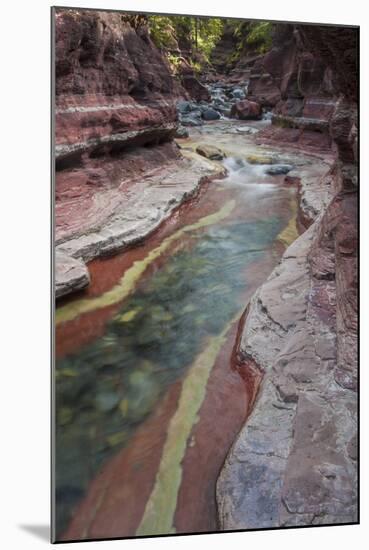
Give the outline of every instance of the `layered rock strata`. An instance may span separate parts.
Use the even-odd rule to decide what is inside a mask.
[[[305,218],[310,215],[311,227],[286,250],[280,263],[250,302],[238,351],[240,364],[252,362],[263,375],[258,397],[252,413],[231,449],[217,484],[217,498],[220,522],[223,529],[245,529],[299,525],[357,522],[356,489],[356,395],[351,384],[340,381],[340,315],[339,308],[342,302],[336,294],[342,272],[334,257],[330,206],[325,210],[331,192],[325,192],[332,179],[329,173],[321,176],[319,184],[314,186],[314,180],[301,181]],[[334,279],[336,268],[339,279]],[[351,375],[356,365],[351,364]]]
[[[331,146],[333,136],[329,126],[342,95],[354,97],[356,93],[357,48],[357,30],[353,28],[309,25],[285,25],[276,25],[273,40],[273,47],[266,54],[255,61],[251,69],[248,90],[248,99],[259,102],[264,108],[273,110],[272,123],[275,128],[266,130],[265,138],[280,140],[282,133],[278,128],[293,128],[294,141],[303,140],[306,133],[308,138],[318,132],[323,135],[318,138],[324,146]]]
[[[112,201],[107,206],[107,214],[98,223],[96,217],[88,232],[77,233],[72,237],[65,240],[61,239],[56,241],[56,251],[70,257],[88,262],[95,258],[100,256],[113,254],[141,241],[156,229],[163,221],[169,217],[178,206],[195,195],[199,190],[202,183],[211,178],[223,174],[224,170],[205,158],[191,153],[185,153],[186,157],[176,162],[168,163],[160,170],[159,174],[147,173],[145,178],[141,181],[137,181],[128,192],[117,191],[115,195],[111,194],[107,197],[107,192],[102,198]],[[101,213],[104,205],[100,204],[98,209]]]
[[[306,230],[286,251],[279,265],[253,297],[248,308],[237,353],[240,367],[257,369],[263,376],[255,406],[229,453],[217,484],[217,499],[221,529],[247,529],[284,526],[351,523],[358,522],[357,499],[357,173],[357,134],[355,76],[356,31],[352,29],[319,28],[302,27],[299,33],[300,41],[290,56],[301,54],[300,59],[318,58],[323,80],[331,82],[335,98],[333,110],[326,114],[326,134],[331,141],[320,152],[320,156],[327,155],[330,147],[335,157],[329,167],[317,161],[321,173],[312,178],[291,171],[287,177],[295,181],[300,177],[300,225]],[[294,141],[290,134],[297,129],[280,127],[268,135],[290,146]],[[292,60],[282,81],[286,84],[294,73]],[[298,98],[288,95],[288,85],[285,92],[295,106]],[[314,145],[315,154],[319,154],[319,139]],[[265,131],[262,142],[271,141]],[[321,115],[321,102],[319,110],[308,114]],[[304,47],[308,49],[309,56],[303,54]]]
[[[63,8],[55,11],[55,209],[57,255],[56,260],[56,293],[58,297],[82,288],[89,283],[88,272],[83,263],[101,254],[110,254],[138,241],[156,228],[175,208],[197,190],[200,182],[214,173],[214,166],[204,160],[183,159],[173,141],[177,126],[176,102],[179,96],[186,93],[172,76],[168,63],[152,42],[144,18],[134,24],[122,14]]]

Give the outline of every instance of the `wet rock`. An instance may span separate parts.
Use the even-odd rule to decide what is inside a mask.
[[[226,106],[226,102],[224,100],[220,99],[216,98],[218,99],[213,100],[211,106],[216,109],[220,107],[224,107]]]
[[[262,118],[262,120],[272,120],[273,113],[270,111],[263,111]]]
[[[245,99],[246,95],[244,91],[240,88],[236,88],[231,92],[231,96],[236,99]]]
[[[151,411],[157,401],[160,394],[160,387],[158,382],[154,376],[150,376],[147,372],[134,371],[129,377],[128,396],[129,396],[128,413],[133,422],[140,420]]]
[[[119,394],[112,392],[105,392],[97,395],[96,400],[96,404],[99,410],[103,412],[108,412],[112,410],[116,407],[118,406],[120,399]]]
[[[179,126],[176,131],[175,136],[177,138],[187,138],[189,137],[189,133],[187,129],[185,127],[181,126]]]
[[[179,101],[176,106],[178,111],[182,114],[190,112],[192,109],[193,108],[191,102],[187,101]]]
[[[196,148],[196,152],[200,155],[205,157],[211,160],[222,160],[225,156],[225,155],[221,150],[216,147],[208,145],[200,145]]]
[[[246,157],[247,162],[251,164],[260,164],[262,165],[267,164],[271,164],[275,163],[275,158],[271,156],[260,154],[247,154]]]
[[[203,125],[203,122],[201,118],[191,113],[190,115],[182,117],[181,120],[182,125],[187,126],[199,126]]]
[[[208,121],[212,120],[216,120],[220,118],[220,114],[214,109],[210,108],[207,108],[202,114],[203,119]]]
[[[250,126],[240,126],[235,129],[237,133],[244,134],[253,134],[258,133],[258,129],[254,128]]]
[[[192,117],[198,118],[202,118],[203,108],[200,108],[197,104],[191,111],[189,115]]]
[[[269,175],[279,175],[286,174],[292,170],[294,166],[281,164],[279,165],[275,165],[270,167],[265,170],[265,173]]]
[[[237,118],[241,120],[245,120],[252,119],[257,120],[261,118],[262,112],[261,105],[256,102],[247,100],[239,101],[232,106],[231,112],[231,116]]]

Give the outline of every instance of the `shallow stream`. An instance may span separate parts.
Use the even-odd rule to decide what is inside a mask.
[[[282,185],[283,177],[266,175],[267,165],[249,164],[241,155],[224,160],[228,176],[205,185],[198,197],[182,208],[141,246],[114,257],[95,261],[89,265],[93,282],[87,291],[61,304],[56,310],[56,520],[58,537],[68,539],[125,536],[178,532],[216,531],[215,482],[228,450],[245,419],[251,390],[230,360],[239,320],[253,292],[267,277],[279,260],[287,242],[295,237],[296,189]],[[235,139],[232,135],[213,135],[213,142],[230,143]]]

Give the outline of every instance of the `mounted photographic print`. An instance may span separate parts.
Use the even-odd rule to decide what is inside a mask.
[[[147,14],[59,7],[52,10],[53,200],[55,317],[54,322],[52,462],[53,542],[57,542],[358,523],[357,408],[358,102],[358,27],[236,19],[178,15]]]

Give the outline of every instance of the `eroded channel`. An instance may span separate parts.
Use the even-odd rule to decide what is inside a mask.
[[[239,320],[252,294],[277,264],[287,244],[296,237],[296,188],[283,185],[283,176],[266,174],[267,164],[252,164],[246,161],[233,135],[212,131],[211,140],[237,149],[223,161],[228,171],[227,177],[206,184],[198,196],[183,207],[142,245],[111,258],[96,260],[89,265],[93,282],[87,291],[61,304],[56,310],[56,467],[57,531],[59,539],[100,538],[136,535],[212,531],[217,529],[215,498],[216,479],[230,446],[244,421],[252,389],[230,361]],[[188,147],[204,137],[196,135]]]

